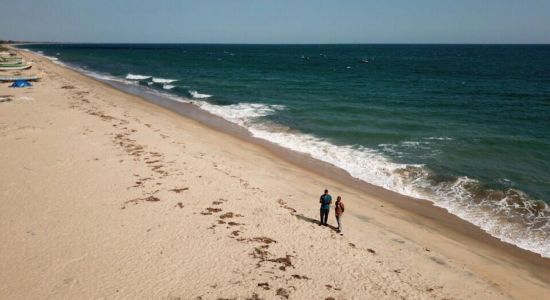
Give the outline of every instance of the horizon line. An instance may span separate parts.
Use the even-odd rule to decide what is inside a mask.
[[[364,42],[354,42],[332,43],[260,43],[246,42],[242,43],[226,42],[69,42],[65,41],[61,42],[53,41],[27,41],[5,40],[0,40],[0,44],[88,44],[92,45],[97,44],[128,45],[550,45],[550,42],[542,43],[478,43],[456,42],[418,42],[414,43],[400,42],[372,42],[368,43]]]

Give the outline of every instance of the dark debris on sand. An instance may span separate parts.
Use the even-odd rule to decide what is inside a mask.
[[[265,290],[270,290],[270,286],[269,283],[265,282],[266,283],[258,283],[257,286],[260,287]]]
[[[277,289],[276,295],[286,299],[288,299],[290,294],[289,293],[286,289],[282,288],[278,288],[280,289]]]
[[[232,218],[234,217],[234,214],[232,212],[228,212],[226,213],[221,215],[220,217],[221,219]]]
[[[159,202],[160,200],[159,198],[152,196],[148,196],[150,197],[142,198],[138,198],[125,201],[123,207],[120,209],[125,209],[127,204],[132,204],[136,205],[140,202],[144,201],[149,202]]]
[[[170,189],[169,191],[175,192],[176,193],[180,193],[184,191],[189,190],[189,188],[187,187],[183,188],[178,188]]]

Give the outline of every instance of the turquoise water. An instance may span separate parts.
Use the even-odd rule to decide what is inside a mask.
[[[253,135],[331,163],[348,171],[352,176],[400,193],[430,200],[503,240],[550,257],[550,181],[550,46],[537,45],[193,45],[30,45],[26,47],[103,78],[158,91],[178,101],[189,102],[247,128]]]

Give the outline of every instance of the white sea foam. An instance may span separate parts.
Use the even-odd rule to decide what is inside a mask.
[[[402,157],[405,153],[396,149],[398,145],[396,144],[379,144],[378,146],[382,151],[382,152],[391,154],[392,155],[399,157]]]
[[[184,103],[188,104],[193,102],[192,101],[188,99],[163,91],[149,88],[147,88],[146,91],[148,93],[154,94],[154,95],[166,98],[176,102]]]
[[[242,103],[222,106],[220,105],[215,105],[205,101],[195,101],[194,103],[201,108],[213,114],[221,117],[229,121],[250,129],[253,122],[255,122],[257,118],[272,114],[278,110],[282,110],[286,107],[279,105],[272,105],[248,103]]]
[[[49,60],[53,63],[64,66],[68,66],[63,63],[56,57],[49,56],[45,55],[43,51],[34,51],[27,49],[23,49],[26,51],[34,53],[39,55]]]
[[[307,134],[303,134],[292,132],[273,131],[260,125],[251,126],[250,130],[254,136],[270,141],[295,151],[307,154],[314,158],[331,164],[345,170],[352,176],[378,186],[405,194],[409,195],[413,194],[408,186],[403,184],[402,176],[398,176],[399,171],[411,168],[416,172],[422,173],[423,169],[421,165],[409,165],[396,163],[391,161],[376,150],[363,147],[348,145],[337,146],[326,140]]]
[[[83,70],[82,72],[90,76],[101,80],[118,82],[123,83],[129,85],[135,85],[138,84],[134,81],[127,80],[121,79],[117,77],[106,74],[103,74],[94,72],[87,70]]]
[[[455,139],[448,137],[428,137],[423,139],[430,140],[434,140],[447,141],[451,141]]]
[[[248,103],[242,103],[224,106],[212,104],[201,100],[197,105],[202,108],[229,121],[245,127],[257,138],[261,138],[295,151],[308,154],[315,158],[332,164],[346,170],[353,176],[383,187],[394,190],[398,189],[404,191],[400,186],[402,182],[391,175],[397,170],[408,166],[407,165],[394,163],[376,151],[369,148],[348,146],[337,146],[327,141],[311,135],[281,130],[275,130],[271,127],[257,122],[257,118],[272,114],[285,108],[285,106]]]
[[[350,146],[337,146],[329,142],[310,135],[276,131],[272,131],[254,124],[248,128],[254,136],[270,141],[295,151],[305,153],[319,160],[327,162],[347,171],[351,176],[401,194],[417,198],[431,200],[435,205],[446,209],[451,213],[479,227],[490,234],[506,242],[514,244],[520,247],[540,254],[546,257],[550,257],[550,243],[546,242],[550,234],[550,210],[548,206],[533,213],[523,210],[516,210],[529,203],[534,204],[518,191],[513,191],[514,195],[520,194],[521,201],[515,209],[509,203],[506,195],[501,201],[484,200],[480,202],[471,191],[473,185],[479,185],[478,181],[465,177],[461,177],[451,182],[436,183],[430,179],[431,175],[429,170],[420,165],[399,164],[391,161],[376,151],[366,148]],[[539,221],[535,228],[528,225],[535,220]]]
[[[113,76],[109,74],[100,73],[92,71],[79,67],[71,65],[63,65],[69,68],[77,71],[91,77],[98,79],[102,81],[109,81],[127,84],[128,85],[137,85],[137,81],[122,79],[123,78]]]
[[[155,83],[163,84],[167,84],[178,81],[178,80],[173,79],[169,79],[159,78],[153,77],[152,80]]]
[[[163,85],[163,89],[168,90],[170,90],[176,87],[175,85],[165,84]]]
[[[49,56],[45,55],[42,55],[45,57],[50,60],[54,62],[60,60],[56,57]]]
[[[161,92],[154,91],[157,93],[157,94],[172,100],[177,102],[189,104],[193,103],[193,101],[188,100],[188,99],[177,96],[172,94]]]
[[[193,90],[190,90],[188,91],[193,98],[200,99],[208,98],[212,97],[212,95],[206,94],[202,94],[197,91]]]
[[[406,147],[417,147],[421,145],[421,143],[417,141],[404,141],[400,143],[402,144],[401,145],[405,146]]]
[[[144,80],[149,79],[153,76],[144,75],[134,74],[129,73],[125,78],[131,80]]]

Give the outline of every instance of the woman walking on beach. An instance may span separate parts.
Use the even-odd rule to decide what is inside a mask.
[[[336,201],[335,204],[335,213],[336,219],[338,226],[337,231],[339,234],[342,230],[341,219],[341,215],[342,217],[345,208],[343,203],[341,200],[341,196],[338,196]]]

